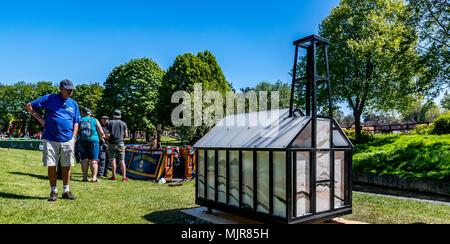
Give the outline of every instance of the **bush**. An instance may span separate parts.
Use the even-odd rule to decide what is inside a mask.
[[[439,117],[434,121],[434,125],[433,134],[439,134],[437,135],[446,134],[450,134],[450,114],[444,114]]]
[[[373,139],[373,135],[370,133],[364,130],[361,131],[361,136],[360,141],[356,141],[356,134],[354,129],[352,130],[343,129],[344,133],[346,133],[346,134],[353,144],[362,143],[366,143],[372,140]]]
[[[413,134],[426,135],[431,134],[434,128],[434,125],[432,124],[430,125],[419,125],[415,128],[414,133],[411,134]]]

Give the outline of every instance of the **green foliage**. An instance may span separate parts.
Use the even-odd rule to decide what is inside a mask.
[[[190,53],[177,56],[173,64],[164,76],[162,85],[159,90],[160,98],[160,102],[158,107],[159,113],[159,118],[163,125],[168,126],[172,126],[171,117],[171,113],[175,107],[180,104],[175,103],[171,103],[172,94],[178,91],[184,91],[189,92],[193,101],[194,95],[194,84],[198,83],[202,85],[202,96],[207,91],[218,91],[225,101],[226,92],[232,90],[227,81],[216,59],[212,53],[208,51],[200,52],[196,56]],[[190,126],[178,126],[173,129],[181,136],[183,141],[194,142],[199,139],[211,129],[211,126],[194,126],[193,121]],[[202,109],[212,105],[202,102]],[[191,116],[192,122],[195,116]],[[193,112],[194,106],[191,107]]]
[[[241,89],[241,92],[245,93],[251,91],[255,91],[258,98],[258,103],[259,101],[259,93],[262,92],[267,92],[267,110],[271,110],[271,95],[273,91],[277,91],[279,94],[279,108],[289,108],[291,89],[290,85],[279,80],[274,83],[272,83],[265,81],[259,83],[254,87],[249,87]],[[259,105],[257,109],[258,110],[260,110]]]
[[[447,93],[440,102],[441,105],[444,110],[450,111],[450,94]]]
[[[100,104],[101,101],[103,96],[103,92],[104,88],[98,83],[92,83],[88,85],[86,84],[82,84],[75,87],[72,98],[73,99],[77,102],[80,109],[85,108],[89,108],[92,112],[93,115],[98,117],[97,114],[97,109]]]
[[[361,131],[361,135],[357,141],[356,134],[356,133],[354,129],[352,130],[343,129],[346,134],[353,144],[364,143],[366,143],[372,140],[374,137],[372,134],[364,130]]]
[[[432,124],[428,125],[418,125],[415,129],[412,134],[427,135],[431,134],[434,128],[434,125]]]
[[[419,82],[425,85],[430,94],[436,95],[446,87],[449,88],[450,72],[450,67],[449,62],[450,56],[449,47],[450,19],[449,15],[450,11],[450,6],[447,0],[408,0],[408,10],[412,15],[410,22],[418,31],[421,41],[418,47],[421,57],[421,61],[426,67],[425,71]]]
[[[127,64],[120,65],[113,69],[104,83],[105,88],[103,94],[102,105],[97,113],[99,115],[107,115],[111,117],[114,110],[119,109],[122,113],[122,120],[126,122],[129,129],[145,131],[151,131],[155,129],[157,124],[157,118],[156,107],[159,99],[159,95],[158,91],[161,84],[164,72],[155,62],[148,58],[130,60]]]
[[[83,84],[76,86],[75,90],[74,90],[72,98],[78,103],[80,110],[83,108],[89,108],[94,116],[98,118],[97,109],[102,99],[104,88],[98,83],[92,83],[88,85],[87,84]]]
[[[367,143],[355,145],[353,161],[353,170],[356,172],[385,175],[383,174],[394,175],[401,177],[410,177],[450,181],[450,135],[444,135],[440,136],[434,135],[405,135],[397,134],[395,135],[375,135],[373,139]]]
[[[330,72],[332,84],[332,91],[335,101],[346,101],[354,114],[357,136],[359,136],[361,116],[367,108],[377,109],[386,111],[408,107],[413,98],[413,94],[423,89],[427,85],[417,83],[415,78],[420,75],[424,68],[421,63],[417,50],[418,38],[416,31],[409,21],[411,15],[403,1],[397,0],[342,0],[339,5],[332,10],[329,16],[322,21],[319,28],[319,34],[330,40],[329,50]]]
[[[433,134],[439,134],[437,135],[444,134],[450,134],[450,114],[445,114],[439,117],[435,120],[433,126],[434,124]]]
[[[53,86],[51,82],[40,81],[34,84],[32,83],[18,82],[12,85],[0,85],[0,130],[6,131],[9,125],[10,119],[22,119],[26,120],[29,119],[29,127],[33,132],[37,132],[40,127],[39,123],[35,119],[30,119],[31,117],[28,112],[25,108],[25,104],[29,102],[39,98],[44,95],[49,94],[59,93],[59,87]],[[43,116],[42,111],[40,111]]]
[[[435,120],[441,113],[440,109],[436,103],[434,101],[430,100],[423,103],[419,100],[414,102],[413,102],[407,110],[403,111],[402,116],[403,114],[403,121],[420,123],[431,122]]]

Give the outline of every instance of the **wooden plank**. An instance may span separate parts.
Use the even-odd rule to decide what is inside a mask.
[[[210,222],[214,224],[264,224],[260,222],[246,218],[234,215],[221,211],[213,209],[209,213],[207,207],[199,207],[197,208],[193,208],[182,210],[180,211],[184,213],[205,221]],[[363,222],[346,220],[341,218],[335,218],[329,221],[316,223],[317,224],[368,224]]]
[[[206,207],[197,207],[199,208],[194,208],[182,210],[180,211],[184,213],[205,221],[210,222],[214,224],[261,224],[263,223],[257,221],[238,216],[233,215],[225,212],[213,209],[210,214],[209,212],[208,214],[208,208]]]

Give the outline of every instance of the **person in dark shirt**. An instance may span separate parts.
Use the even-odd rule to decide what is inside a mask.
[[[184,178],[185,168],[185,163],[180,151],[178,147],[176,147],[174,151],[173,166],[173,178],[180,178],[180,179]]]
[[[110,158],[110,162],[111,166],[112,174],[111,180],[116,180],[116,158],[119,162],[119,163],[123,178],[123,181],[129,181],[126,177],[126,171],[124,157],[125,159],[125,153],[124,138],[127,138],[128,136],[127,126],[126,123],[120,120],[121,116],[121,112],[119,110],[115,110],[113,114],[113,120],[109,121],[106,125],[107,130],[109,131],[109,135],[107,136],[108,140],[108,154]]]
[[[105,140],[100,142],[99,162],[98,169],[99,177],[102,178],[106,178],[108,175],[108,161],[109,163],[107,150],[108,146],[108,140]],[[106,125],[109,120],[109,116],[102,116],[101,121],[101,126],[105,134],[105,135],[109,134],[108,129],[107,131]]]
[[[78,130],[78,124],[81,120],[78,104],[69,97],[72,96],[74,88],[73,83],[69,80],[64,80],[60,82],[60,94],[49,94],[26,104],[26,108],[34,118],[38,120],[44,128],[42,136],[43,152],[43,164],[48,167],[48,177],[50,182],[51,190],[49,201],[56,201],[58,197],[57,186],[57,164],[61,164],[62,168],[63,190],[62,198],[74,200],[76,199],[69,190],[70,176],[70,167],[74,165],[74,146]],[[34,109],[45,108],[45,119]]]

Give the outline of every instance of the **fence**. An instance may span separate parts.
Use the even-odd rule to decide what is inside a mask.
[[[29,150],[42,150],[41,147],[42,149],[41,141],[39,140],[0,140],[0,148],[22,149]]]
[[[383,133],[388,134],[386,133],[400,132],[413,130],[418,127],[416,126],[423,125],[430,125],[431,123],[432,122],[428,122],[424,123],[396,123],[384,124],[362,125],[362,129],[370,133],[374,134],[379,133]],[[341,127],[349,130],[354,128],[356,127],[354,125],[350,126],[342,126],[342,124]]]

